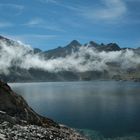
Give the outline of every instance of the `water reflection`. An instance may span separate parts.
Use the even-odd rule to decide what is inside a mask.
[[[55,82],[41,83],[11,84],[11,85],[16,92],[20,93],[37,112],[54,119],[61,123],[63,123],[75,128],[96,130],[101,132],[105,136],[121,136],[128,133],[140,132],[139,117],[140,119],[140,83],[126,82],[104,81],[95,81],[93,82]]]

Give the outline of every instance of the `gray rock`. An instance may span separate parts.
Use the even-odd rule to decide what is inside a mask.
[[[63,125],[60,125],[52,120],[39,115],[34,110],[30,108],[24,99],[20,96],[12,91],[10,87],[5,83],[1,81],[0,82],[0,140],[88,140],[82,136],[73,129],[67,127]]]

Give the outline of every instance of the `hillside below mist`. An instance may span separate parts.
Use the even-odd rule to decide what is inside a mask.
[[[105,80],[131,80],[140,81],[140,48],[120,48],[116,43],[104,44],[99,44],[93,41],[91,41],[83,45],[75,39],[67,45],[63,47],[60,46],[55,49],[50,50],[46,51],[43,51],[38,48],[33,48],[28,45],[25,45],[20,42],[16,41],[0,36],[0,79],[9,82],[26,82],[49,81],[68,81],[91,80],[98,80],[96,79]]]

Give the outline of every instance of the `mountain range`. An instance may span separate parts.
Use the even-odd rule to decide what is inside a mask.
[[[0,79],[1,79],[7,82],[26,82],[49,81],[68,81],[91,80],[98,80],[96,79],[105,80],[132,80],[139,81],[140,77],[140,48],[120,48],[118,44],[114,43],[104,44],[103,43],[99,44],[93,41],[90,42],[83,45],[75,39],[67,45],[63,47],[60,46],[56,48],[51,50],[43,51],[38,48],[33,48],[28,45],[25,45],[20,42],[12,40],[2,36],[0,36]]]

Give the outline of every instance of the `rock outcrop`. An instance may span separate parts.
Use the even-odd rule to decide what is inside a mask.
[[[38,114],[31,108],[29,106],[25,100],[19,95],[12,91],[12,89],[5,83],[1,81],[0,82],[0,139],[5,140],[3,139],[10,140],[19,140],[17,139],[26,140],[24,139],[31,140],[41,139],[46,140],[54,140],[52,139],[61,140],[61,139],[68,140],[86,140],[86,138],[84,138],[78,133],[74,130],[59,124],[50,119],[49,119]]]
[[[44,126],[57,126],[59,125],[50,119],[46,118],[45,118],[41,116],[34,111],[33,110],[33,109],[29,107],[27,103],[22,97],[22,96],[19,95],[12,91],[10,87],[5,83],[1,81],[0,82],[0,110],[6,112],[6,114],[12,116],[12,117],[16,117],[19,121],[20,124],[20,120],[24,120],[25,121],[29,124],[32,124]]]

